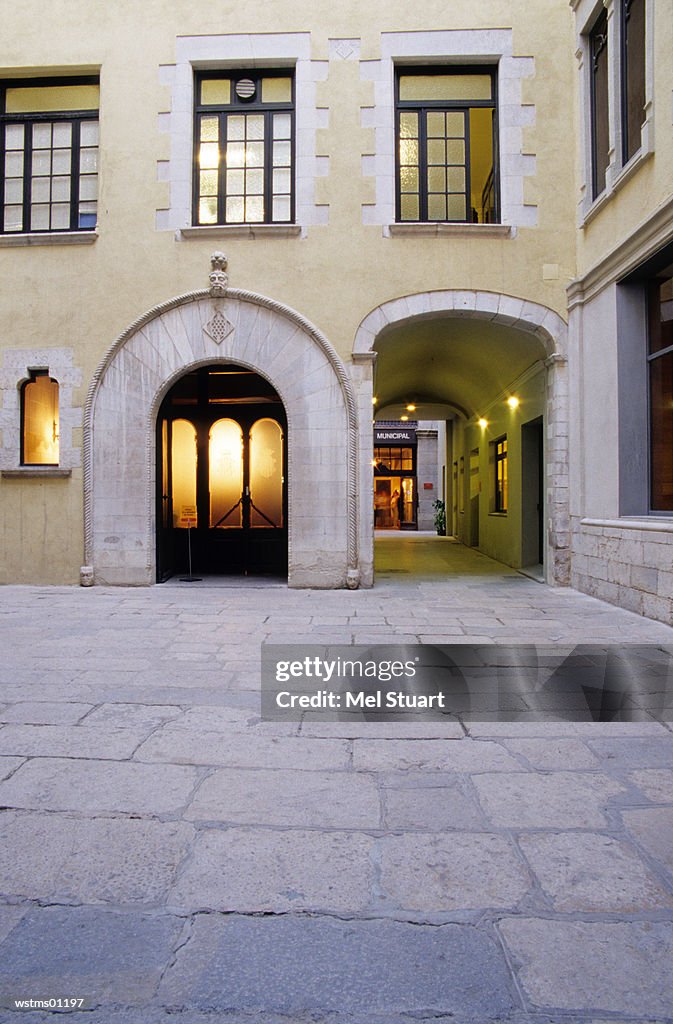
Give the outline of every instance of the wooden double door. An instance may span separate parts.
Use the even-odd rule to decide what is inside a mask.
[[[226,364],[217,364],[187,374],[176,383],[162,403],[157,422],[157,556],[159,581],[190,569],[198,575],[257,574],[287,575],[287,545],[286,416],[278,395],[264,378],[245,368]]]

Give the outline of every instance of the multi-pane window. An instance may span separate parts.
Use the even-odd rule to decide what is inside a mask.
[[[496,74],[489,68],[446,68],[437,69],[410,68],[398,69],[396,81],[397,97],[397,219],[402,222],[417,221],[492,223],[498,220],[498,201],[496,153]]]
[[[650,411],[650,447],[651,507],[653,511],[673,512],[673,267],[669,269],[651,283],[649,297],[649,349]]]
[[[97,217],[99,121],[99,87],[96,79],[57,79],[53,80],[13,80],[0,83],[0,199],[2,206],[1,233],[69,231],[95,228]]]
[[[242,72],[205,73],[196,77],[194,222],[198,225],[261,223],[291,223],[294,218],[294,123],[293,78],[289,70],[275,71],[246,70]]]
[[[57,381],[51,378],[46,371],[33,371],[29,380],[23,384],[21,391],[21,411],[22,419],[21,442],[21,464],[26,465],[57,465],[59,461],[59,387]]]
[[[503,437],[493,442],[494,450],[495,472],[495,512],[506,512],[508,508],[508,467],[507,438]]]
[[[607,13],[603,11],[594,26],[589,37],[591,68],[591,125],[592,147],[592,194],[595,199],[606,187],[606,173],[609,161],[609,111],[608,88],[608,26]]]
[[[622,38],[622,156],[624,164],[637,152],[641,145],[641,131],[645,116],[645,0],[623,0],[621,12]]]
[[[391,447],[385,446],[374,448],[374,459],[377,471],[383,471],[387,470],[396,471],[407,471],[411,472],[413,469],[413,449],[410,447]]]

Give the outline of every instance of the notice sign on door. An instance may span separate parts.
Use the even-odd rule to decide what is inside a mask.
[[[197,527],[197,510],[195,505],[182,505],[179,520],[179,527],[184,528]]]

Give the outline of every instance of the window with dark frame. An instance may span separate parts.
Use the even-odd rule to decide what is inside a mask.
[[[21,455],[20,460],[22,465],[59,465],[59,386],[56,380],[50,377],[48,371],[31,371],[30,379],[21,386]]]
[[[622,64],[621,73],[621,87],[622,153],[623,164],[627,163],[641,147],[641,131],[645,116],[645,0],[623,0],[621,10]]]
[[[99,82],[93,77],[44,79],[14,79],[0,82],[0,202],[2,206],[0,233],[50,232],[95,229],[97,219],[99,120]]]
[[[507,437],[503,436],[493,442],[494,450],[495,472],[495,495],[494,510],[498,513],[503,513],[508,511],[508,462]]]
[[[274,223],[292,223],[294,218],[294,79],[291,70],[253,70],[199,73],[196,77],[195,92],[194,224],[199,225]]]
[[[650,282],[648,299],[649,339],[648,349],[650,414],[650,484],[651,488],[650,505],[652,512],[673,512],[673,266],[662,274]]]
[[[597,20],[589,36],[591,68],[591,130],[592,152],[592,198],[597,198],[606,188],[606,173],[609,161],[609,111],[608,88],[608,27],[607,14],[604,10]]]
[[[495,223],[499,221],[498,183],[497,176],[496,71],[488,66],[473,67],[398,68],[396,74],[397,198],[396,218],[400,222],[446,222]]]

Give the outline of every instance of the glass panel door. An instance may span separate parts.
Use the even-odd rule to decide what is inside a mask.
[[[402,494],[400,524],[401,527],[412,527],[416,525],[416,481],[414,477],[404,477],[401,481]]]
[[[231,528],[240,528],[243,523],[243,486],[244,478],[243,455],[243,433],[239,424],[231,419],[219,419],[211,427],[209,433],[209,459],[210,527],[222,529]]]
[[[280,425],[275,420],[264,418],[255,422],[250,432],[250,447],[249,451],[250,467],[250,525],[254,528],[283,527],[283,435]]]
[[[183,528],[197,526],[196,491],[197,469],[197,445],[196,430],[193,424],[185,419],[175,419],[172,425],[171,459],[172,465],[172,496],[173,526]]]

